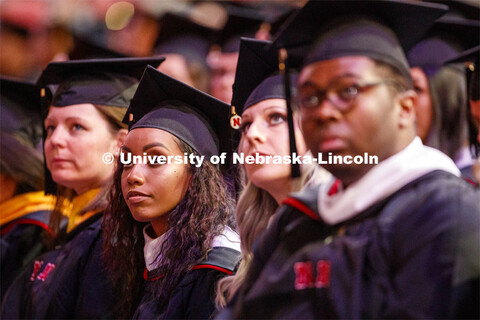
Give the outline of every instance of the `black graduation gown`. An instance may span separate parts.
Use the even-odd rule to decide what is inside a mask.
[[[8,288],[18,275],[28,266],[33,263],[34,259],[43,253],[47,250],[47,243],[49,235],[48,222],[50,212],[45,210],[40,210],[26,215],[21,218],[11,222],[1,228],[0,247],[0,251],[1,255],[0,260],[0,274],[1,278],[0,283],[0,297],[4,296]]]
[[[462,175],[462,178],[473,185],[479,187],[480,182],[477,180],[473,173],[473,165],[468,165],[470,166],[465,167],[460,170]]]
[[[134,315],[133,319],[210,319],[216,310],[214,302],[215,298],[217,281],[224,276],[232,274],[240,259],[240,252],[230,248],[222,247],[214,247],[208,254],[207,259],[196,265],[182,278],[177,286],[173,291],[168,301],[160,301],[156,299],[153,293],[153,287],[156,281],[161,281],[162,274],[158,274],[158,269],[146,273],[146,279],[144,295]]]
[[[434,171],[408,184],[387,198],[377,203],[349,220],[333,226],[323,223],[317,213],[317,190],[310,190],[286,201],[288,205],[282,206],[275,220],[255,246],[253,263],[245,283],[226,309],[219,315],[217,319],[240,318],[308,319],[333,318],[355,319],[366,318],[446,318],[457,317],[478,318],[479,307],[480,197],[479,192],[466,182],[446,172]]]
[[[110,279],[103,266],[101,255],[102,249],[101,214],[100,212],[78,226],[68,234],[67,244],[40,257],[18,277],[7,292],[2,305],[2,319],[10,319],[27,318],[38,319],[53,318],[57,319],[74,318],[86,319],[91,318],[110,318],[114,302]]]

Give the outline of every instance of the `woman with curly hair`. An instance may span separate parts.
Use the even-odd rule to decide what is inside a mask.
[[[104,253],[117,295],[118,307],[116,317],[152,318],[175,319],[187,318],[208,319],[215,310],[214,300],[216,283],[222,277],[232,273],[239,259],[239,239],[235,232],[233,219],[234,201],[228,191],[220,170],[208,160],[213,156],[229,150],[229,131],[228,122],[229,106],[148,66],[127,113],[129,120],[129,131],[125,140],[115,174],[110,204],[106,211],[103,222],[104,232]]]
[[[278,65],[277,55],[264,49],[270,44],[266,41],[247,39],[242,39],[233,92],[232,104],[242,112],[241,135],[238,150],[246,155],[285,156],[290,154],[288,149],[289,130],[287,124],[287,109],[285,100],[283,76],[275,73]],[[319,183],[329,176],[327,172],[314,164],[305,164],[301,166],[301,176],[295,179],[291,177],[291,168],[289,164],[247,164],[243,165],[244,187],[239,197],[236,208],[236,219],[240,235],[242,248],[242,260],[235,275],[222,279],[219,284],[217,300],[217,306],[224,307],[233,296],[243,282],[252,258],[254,242],[267,227],[270,220],[281,203],[292,192],[299,191],[303,186]],[[298,155],[304,156],[308,153],[299,125],[299,118],[295,112],[294,117],[295,124],[294,131]],[[295,84],[296,76],[292,74],[290,84]]]

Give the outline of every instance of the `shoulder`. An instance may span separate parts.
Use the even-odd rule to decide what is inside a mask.
[[[408,184],[389,197],[386,206],[391,209],[391,213],[397,215],[407,215],[411,217],[420,217],[422,212],[428,212],[431,219],[440,218],[455,220],[467,218],[467,216],[480,216],[480,191],[464,180],[453,175],[442,171],[434,171]],[[424,218],[428,217],[424,215]]]

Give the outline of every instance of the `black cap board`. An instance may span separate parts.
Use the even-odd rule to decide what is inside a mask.
[[[411,67],[419,67],[423,69],[428,76],[434,75],[437,71],[441,69],[445,62],[456,56],[461,52],[476,45],[480,40],[480,21],[467,19],[454,15],[447,14],[436,21],[434,25],[430,30],[424,39],[414,46],[408,53],[408,61]]]
[[[226,5],[226,7],[228,18],[222,29],[218,31],[214,38],[214,44],[220,47],[222,52],[229,53],[238,52],[241,37],[254,37],[256,33],[264,22],[267,22],[267,17],[258,11],[251,8],[231,5]]]
[[[177,13],[167,12],[160,20],[160,28],[158,37],[155,46],[155,53],[160,54],[175,53],[183,55],[189,60],[201,62],[203,65],[210,49],[212,38],[216,30],[199,24],[193,21],[188,16]]]
[[[189,145],[200,154],[210,157],[226,151],[229,156],[232,150],[231,145],[232,132],[229,123],[230,106],[203,92],[187,85],[149,66],[145,71],[137,90],[127,111],[124,121],[129,124],[129,131],[138,128],[155,128],[164,130],[174,135]]]
[[[448,7],[440,4],[424,3],[417,1],[383,0],[355,1],[343,1],[326,0],[322,1],[310,1],[291,19],[284,26],[273,42],[277,48],[303,47],[305,59],[304,63],[308,64],[318,61],[327,60],[344,56],[360,55],[384,62],[396,68],[409,79],[409,67],[404,52],[412,47],[426,32],[438,17],[447,11]]]
[[[69,53],[70,60],[98,59],[115,58],[126,58],[127,56],[121,53],[117,52],[97,43],[96,42],[85,37],[74,36],[74,44],[72,49]]]
[[[43,72],[40,79],[40,84],[43,86],[54,84],[59,86],[55,92],[51,105],[59,107],[85,103],[95,104],[118,107],[128,107],[130,100],[133,96],[144,69],[148,65],[158,66],[165,59],[161,57],[140,58],[96,59],[55,62],[50,63]]]
[[[259,40],[246,38],[241,38],[240,45],[239,55],[233,87],[232,106],[236,106],[236,113],[241,114],[246,109],[263,100],[275,98],[285,99],[285,94],[282,77],[278,72],[278,68],[279,60],[277,51],[271,45],[270,41]],[[291,75],[291,83],[295,85],[296,77]]]

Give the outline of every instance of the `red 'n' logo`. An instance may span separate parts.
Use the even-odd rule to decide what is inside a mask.
[[[38,261],[37,259],[34,263],[34,269],[30,278],[30,281],[34,281],[35,277],[43,264],[43,261]]]
[[[311,262],[297,262],[294,266],[295,276],[296,274],[295,283],[295,289],[300,290],[313,287],[314,286],[313,277],[313,263]]]
[[[331,262],[326,260],[321,260],[317,262],[316,269],[316,277],[314,282],[314,270],[312,261],[304,262],[298,262],[294,264],[295,280],[295,284],[294,282],[295,289],[300,290],[316,287],[319,288],[325,288],[330,286],[330,278]]]
[[[43,271],[37,277],[38,280],[45,281],[48,275],[55,267],[55,265],[51,263],[48,263],[45,267]]]
[[[329,287],[330,285],[330,278],[331,262],[326,260],[321,260],[317,262],[317,277],[315,282],[315,286],[318,288]]]

